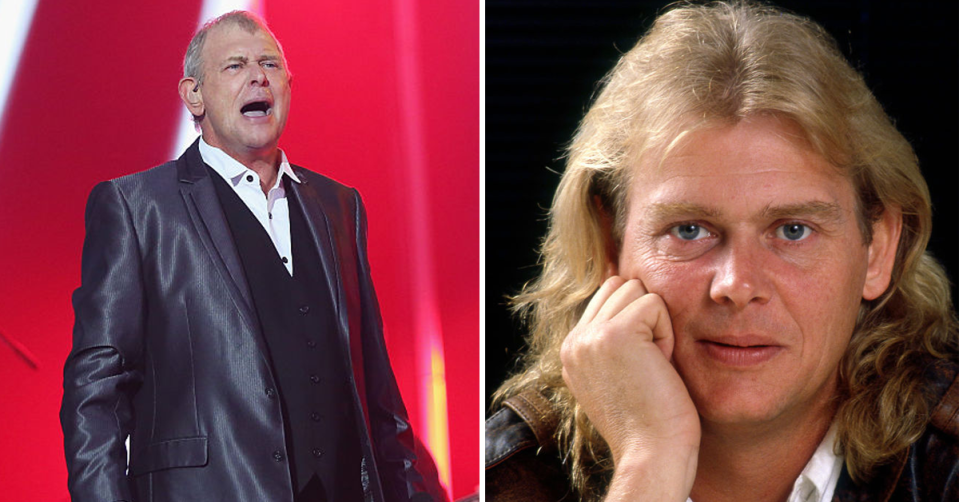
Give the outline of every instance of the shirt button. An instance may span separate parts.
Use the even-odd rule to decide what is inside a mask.
[[[284,456],[282,452],[279,450],[275,450],[272,455],[274,460],[277,462],[281,462],[284,460]],[[318,450],[313,450],[316,451]]]
[[[315,422],[319,422],[321,418],[321,417],[318,413],[314,412],[310,415],[311,420],[312,420]]]
[[[320,378],[316,375],[314,374],[310,376],[310,380],[314,383],[318,383],[320,382]]]
[[[315,448],[312,451],[312,455],[316,458],[317,458],[321,457],[322,453],[319,449]]]
[[[267,214],[269,215],[268,216],[271,221],[273,218],[273,216],[271,212]]]
[[[275,390],[272,388],[267,388],[265,391],[266,394],[268,398],[272,399],[275,398],[276,394]]]
[[[254,179],[252,175],[247,175],[246,180],[249,182],[253,182]]]
[[[312,348],[316,347],[316,342],[313,340],[308,340],[306,344],[307,344],[308,347]]]
[[[284,264],[288,263],[288,258],[286,257],[282,257],[282,260],[281,260]]]
[[[304,305],[299,307],[299,311],[303,314],[307,314],[310,310],[310,308],[308,305]]]

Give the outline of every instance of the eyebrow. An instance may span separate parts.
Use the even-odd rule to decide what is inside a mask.
[[[783,219],[803,217],[814,217],[829,223],[841,222],[844,218],[841,206],[835,203],[819,201],[811,201],[802,203],[779,205],[768,205],[762,210],[761,214],[764,219]],[[721,211],[692,203],[680,202],[678,203],[653,203],[648,206],[645,213],[646,219],[655,223],[680,218],[716,218],[722,215]]]
[[[248,58],[244,56],[230,56],[223,61],[226,62],[239,62],[245,64],[249,62]],[[262,55],[257,58],[257,62],[264,61],[281,61],[280,57],[277,55]]]
[[[721,212],[697,204],[681,202],[679,203],[653,203],[648,206],[645,214],[646,218],[655,222],[673,219],[678,217],[687,218],[698,218],[705,217],[714,218],[720,216]]]
[[[766,206],[762,212],[763,216],[769,219],[785,219],[799,217],[814,217],[829,223],[835,223],[840,222],[844,219],[842,209],[840,205],[836,203],[817,201],[812,201],[796,204],[790,204],[775,206]]]

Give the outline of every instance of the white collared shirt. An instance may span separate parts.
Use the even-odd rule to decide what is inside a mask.
[[[202,159],[227,182],[260,223],[269,236],[279,256],[290,274],[293,275],[293,262],[288,201],[282,181],[284,174],[297,183],[301,183],[291,168],[285,153],[281,151],[281,161],[275,184],[265,196],[262,190],[258,174],[245,166],[218,148],[209,145],[200,137],[199,148]]]
[[[834,453],[836,430],[835,422],[829,429],[822,441],[799,476],[793,484],[793,488],[787,499],[787,502],[831,502],[840,475],[844,461],[844,457]],[[690,498],[686,502],[693,502]]]
[[[834,453],[836,430],[835,422],[833,423],[815,452],[793,485],[793,489],[786,502],[831,502],[844,462],[844,458]]]

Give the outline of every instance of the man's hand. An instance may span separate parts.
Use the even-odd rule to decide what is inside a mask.
[[[698,413],[681,378],[670,363],[674,344],[672,326],[665,303],[658,295],[648,293],[640,281],[613,276],[604,283],[592,298],[579,322],[564,341],[561,352],[564,380],[590,420],[609,445],[615,465],[614,476],[606,500],[668,500],[685,501],[690,493],[695,476],[701,432]]]

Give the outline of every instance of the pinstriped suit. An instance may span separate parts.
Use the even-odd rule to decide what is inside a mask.
[[[293,493],[284,451],[282,409],[272,392],[276,388],[243,268],[196,142],[177,161],[98,185],[89,196],[80,286],[72,298],[76,317],[73,346],[64,368],[64,394],[61,412],[71,495],[74,501],[293,501]],[[412,436],[383,342],[379,310],[367,267],[365,211],[357,191],[296,166],[294,170],[303,184],[290,184],[305,216],[327,277],[339,333],[350,352],[350,381],[358,417],[364,468],[360,473],[366,500],[409,500],[421,478],[415,468]],[[131,456],[128,474],[123,438],[131,435]]]

